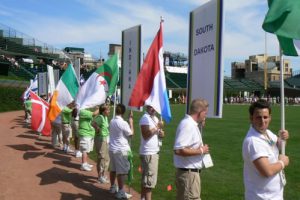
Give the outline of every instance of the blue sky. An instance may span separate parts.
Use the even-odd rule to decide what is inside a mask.
[[[188,43],[189,13],[209,0],[1,0],[0,9],[0,23],[10,27],[59,49],[69,46],[78,47],[83,47],[87,53],[99,58],[100,54],[105,58],[107,57],[109,43],[121,43],[121,31],[137,25],[142,25],[142,50],[145,54],[159,27],[160,16],[164,17],[164,47],[165,51],[178,52],[188,55]],[[230,62],[239,61],[243,62],[248,56],[263,53],[265,52],[265,34],[261,27],[265,15],[267,11],[267,0],[224,0],[225,9],[224,50],[224,67],[225,75],[230,76],[231,70]],[[275,36],[271,34],[267,34],[267,53],[270,55],[278,55],[279,49],[277,40]],[[286,57],[292,61],[292,66],[294,70],[300,70],[299,58]]]

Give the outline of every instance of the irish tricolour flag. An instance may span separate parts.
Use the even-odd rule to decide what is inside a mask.
[[[171,114],[166,86],[166,82],[165,78],[163,62],[163,41],[162,22],[160,28],[149,49],[141,69],[140,73],[139,73],[129,101],[129,106],[136,107],[140,107],[146,105],[151,105],[162,117],[167,123],[171,121]]]
[[[73,67],[70,63],[66,70],[63,74],[58,83],[51,99],[50,106],[49,117],[51,121],[55,120],[55,119],[59,114],[63,108],[75,100],[79,88],[79,84]]]
[[[268,0],[269,9],[267,13],[262,26],[265,31],[276,34],[277,36],[284,55],[291,56],[300,56],[300,28],[299,24],[300,20],[300,0]]]
[[[88,79],[80,89],[76,101],[77,106],[78,105],[79,109],[91,108],[99,105],[105,103],[106,98],[114,93],[116,89],[116,87],[118,80],[118,65],[117,63],[118,59],[117,54],[115,54],[94,72]]]

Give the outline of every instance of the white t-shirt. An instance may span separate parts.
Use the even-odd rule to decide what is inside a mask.
[[[143,136],[141,134],[140,151],[140,155],[150,155],[157,154],[159,151],[159,145],[158,136],[159,135],[155,134],[147,140],[144,140]],[[151,117],[148,113],[145,113],[140,120],[139,125],[148,125],[150,129],[155,128],[157,124],[159,121],[157,117],[155,116]]]
[[[203,145],[202,138],[197,122],[190,116],[186,115],[184,119],[183,118],[177,128],[174,147],[174,150],[188,148],[192,149],[196,149]],[[177,169],[178,168],[201,169],[203,165],[202,159],[203,155],[187,156],[181,156],[174,154],[173,161],[174,159],[174,165]]]
[[[117,116],[111,120],[110,125],[110,137],[109,142],[110,140],[109,147],[109,151],[115,152],[122,151],[128,151],[130,150],[130,146],[128,142],[128,136],[132,136],[132,132],[128,123],[120,116]]]
[[[268,137],[273,141],[273,145],[261,134],[258,132],[251,126],[243,143],[244,174],[245,196],[245,200],[283,200],[283,185],[281,182],[279,173],[273,176],[269,177],[265,177],[261,175],[254,165],[253,161],[261,157],[267,157],[270,163],[278,162],[279,151],[276,145],[277,143],[277,136],[269,130],[267,130]]]

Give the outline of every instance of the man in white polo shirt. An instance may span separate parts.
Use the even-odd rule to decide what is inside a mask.
[[[118,104],[116,107],[116,116],[111,120],[110,125],[110,141],[109,145],[110,165],[110,179],[111,185],[110,192],[113,193],[117,192],[115,196],[119,199],[128,199],[133,196],[124,191],[124,185],[125,179],[128,174],[130,168],[130,164],[128,160],[128,152],[131,150],[128,139],[134,134],[133,119],[132,112],[129,116],[128,120],[129,124],[122,118],[126,110],[125,106],[122,104]],[[119,192],[115,183],[115,178],[117,177]]]
[[[161,138],[164,137],[164,131],[162,130],[163,126],[163,122],[161,121],[155,116],[156,112],[154,108],[150,105],[146,105],[146,111],[140,120],[139,124],[141,129],[140,157],[141,161],[142,172],[141,187],[142,188],[141,193],[141,200],[151,200],[152,193],[152,189],[155,188],[157,182],[158,166],[159,159],[160,141]]]
[[[203,166],[203,155],[209,152],[209,148],[207,144],[203,144],[201,133],[197,123],[201,123],[202,127],[205,123],[205,119],[208,111],[208,102],[203,99],[196,99],[192,101],[190,106],[189,113],[182,119],[177,128],[174,147],[174,165],[177,169],[176,174],[176,186],[177,190],[176,199],[179,200],[200,200],[201,187],[200,174],[201,170]]]
[[[282,139],[287,140],[289,135],[287,130],[280,130],[278,136],[273,133],[268,129],[271,119],[271,109],[270,104],[266,101],[261,99],[251,104],[249,108],[249,112],[251,125],[243,143],[244,174],[245,196],[245,200],[283,200],[283,190],[285,183],[285,178],[282,170],[289,164],[289,159],[287,156],[279,154]]]

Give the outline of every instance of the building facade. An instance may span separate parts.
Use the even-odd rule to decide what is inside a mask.
[[[231,65],[232,78],[235,79],[239,79],[244,78],[248,79],[253,80],[263,85],[264,85],[265,81],[265,68],[266,70],[266,80],[267,82],[274,81],[279,81],[280,79],[280,57],[278,56],[270,56],[263,54],[258,54],[260,55],[256,55],[248,56],[250,57],[244,61],[246,62],[232,62]],[[289,59],[284,59],[283,61],[284,73],[284,79],[290,78],[292,75],[292,71],[291,64]]]

